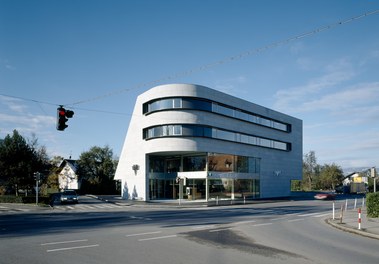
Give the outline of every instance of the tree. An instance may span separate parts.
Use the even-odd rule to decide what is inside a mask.
[[[42,171],[42,170],[46,173],[50,167],[49,165],[50,165],[49,157],[45,146],[40,146],[38,143],[38,139],[37,139],[35,134],[33,132],[32,137],[28,142],[29,147],[31,148],[35,155],[37,159],[41,166],[41,173]]]
[[[48,162],[50,163],[50,167],[48,176],[46,180],[47,187],[48,187],[50,191],[52,191],[57,192],[59,189],[59,174],[60,170],[59,167],[62,162],[64,159],[63,157],[59,156],[55,156]]]
[[[320,187],[323,189],[330,189],[334,190],[336,186],[337,185],[341,183],[343,179],[343,172],[340,166],[337,165],[333,163],[334,164],[328,165],[330,164],[326,164],[321,168],[320,177]]]
[[[309,153],[305,154],[304,153],[303,162],[303,188],[305,189],[312,190],[317,184],[319,175],[320,167],[317,163],[317,161],[316,156],[314,151],[309,151]]]
[[[34,177],[35,172],[43,170],[44,166],[44,162],[42,157],[43,151],[39,155],[35,148],[29,145],[23,137],[15,129],[12,136],[8,135],[0,142],[0,180],[6,187],[14,190],[17,196],[20,188],[28,190],[35,184]]]
[[[88,151],[81,154],[78,161],[78,170],[77,172],[82,183],[82,191],[86,192],[107,194],[115,191],[115,183],[113,180],[117,164],[117,163],[113,158],[113,151],[107,146],[102,148],[95,146]]]

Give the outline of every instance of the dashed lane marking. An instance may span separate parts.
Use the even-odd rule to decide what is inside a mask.
[[[168,235],[166,236],[155,237],[140,239],[137,240],[140,241],[148,241],[153,240],[164,239],[176,237],[179,235]]]
[[[76,240],[66,241],[52,242],[42,243],[41,246],[55,245],[60,244],[75,243],[82,242],[86,242],[89,240],[87,239],[83,239],[81,240]]]
[[[260,224],[256,224],[252,225],[255,227],[262,226],[272,225],[274,223],[262,223]]]
[[[306,220],[304,218],[300,218],[298,219],[293,219],[287,221],[289,222],[294,222]]]
[[[147,232],[143,233],[129,234],[125,236],[127,237],[142,236],[146,235],[157,234],[163,232],[161,231],[155,231],[153,232]]]
[[[94,247],[98,247],[99,245],[100,244],[96,244],[92,245],[88,245],[73,247],[62,248],[58,248],[54,249],[46,250],[47,253],[59,251],[64,251],[77,249],[81,249]]]

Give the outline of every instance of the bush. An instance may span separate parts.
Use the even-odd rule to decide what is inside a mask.
[[[367,194],[367,215],[368,217],[377,218],[379,217],[379,192],[375,192],[377,193],[371,193]]]
[[[24,196],[6,195],[0,195],[0,203],[17,203],[32,204],[36,202],[36,197],[34,196]],[[39,204],[49,204],[50,200],[50,197],[46,196],[40,196],[38,199]]]

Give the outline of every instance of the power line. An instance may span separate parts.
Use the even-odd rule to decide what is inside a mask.
[[[131,114],[124,113],[111,111],[99,110],[95,109],[81,108],[75,107],[71,107],[76,110],[76,109],[84,111],[96,112],[100,113],[113,114],[120,115],[131,116]]]
[[[19,100],[32,102],[37,104],[41,110],[44,114],[48,115],[44,109],[42,108],[41,104],[44,104],[56,106],[64,106],[61,104],[59,104],[41,101],[33,99],[23,97],[15,96],[4,94],[0,94],[0,96],[1,96],[18,99]],[[73,107],[73,109],[76,109],[86,111],[104,113],[109,114],[126,115],[130,115],[130,114],[118,112],[108,111],[95,109],[81,108],[77,107]]]
[[[20,100],[33,102],[39,104],[45,104],[59,106],[59,104],[52,103],[48,102],[41,101],[33,99],[21,97],[20,96],[16,96],[4,94],[0,94],[0,96],[2,96],[12,98],[18,99]]]
[[[98,96],[64,105],[55,103],[41,101],[39,100],[4,94],[0,94],[2,96],[13,98],[26,101],[30,101],[36,103],[41,107],[40,104],[45,104],[57,106],[72,106],[98,100],[118,94],[141,88],[156,85],[161,82],[191,75],[197,72],[205,71],[211,68],[247,57],[263,52],[267,50],[281,45],[317,34],[324,31],[329,30],[338,26],[353,22],[359,19],[365,18],[365,17],[379,13],[379,9],[377,9],[351,18],[339,21],[335,23],[324,26],[318,28],[292,37],[272,43],[262,47],[245,51],[236,55],[227,57],[220,60],[197,67],[171,75],[162,78],[137,85],[134,87],[117,90]],[[74,107],[77,109],[88,111],[99,112],[113,114],[127,115],[129,114],[101,110],[80,108]]]
[[[266,46],[245,51],[236,55],[227,57],[220,60],[197,67],[158,79],[137,85],[131,88],[125,88],[120,90],[116,90],[103,95],[98,96],[91,98],[78,101],[68,104],[72,106],[98,100],[118,94],[132,90],[138,89],[144,87],[150,87],[162,82],[182,77],[191,75],[197,72],[205,71],[211,68],[247,57],[263,52],[267,50],[278,46],[287,44],[294,41],[314,35],[319,33],[345,24],[350,23],[355,21],[366,17],[372,15],[379,13],[379,9],[372,11],[362,14],[324,26],[320,27],[298,35],[266,45]]]

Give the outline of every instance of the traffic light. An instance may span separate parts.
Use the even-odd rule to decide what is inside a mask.
[[[67,110],[61,106],[58,108],[57,109],[57,130],[62,131],[69,126],[67,124],[66,126],[66,122],[68,121],[68,118],[72,118],[74,114],[74,112],[70,110]]]

